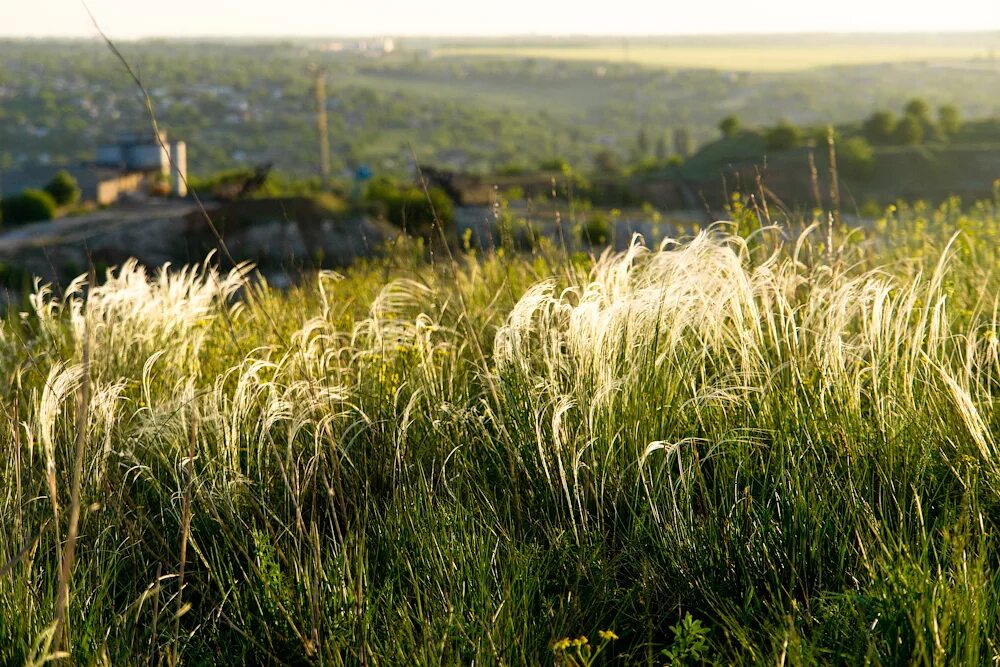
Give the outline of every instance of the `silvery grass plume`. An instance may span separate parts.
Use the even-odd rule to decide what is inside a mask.
[[[868,415],[867,430],[888,435],[903,427],[909,414],[922,410],[940,390],[953,397],[951,408],[985,462],[994,467],[995,447],[987,426],[994,407],[990,392],[997,379],[996,319],[972,331],[957,331],[947,314],[944,284],[948,274],[948,249],[929,278],[920,273],[893,277],[885,271],[808,265],[782,249],[756,260],[743,239],[708,230],[683,243],[668,239],[652,250],[636,238],[625,252],[603,254],[587,281],[556,293],[555,281],[543,281],[527,291],[511,311],[495,339],[496,372],[505,382],[524,387],[536,409],[536,434],[541,470],[565,498],[571,512],[582,518],[588,484],[604,488],[597,470],[620,469],[613,461],[646,461],[653,452],[694,451],[688,433],[731,423],[778,424],[783,419],[839,420],[846,415]],[[581,482],[582,469],[589,469],[591,482]]]
[[[62,299],[55,298],[49,285],[38,285],[29,300],[42,334],[59,350],[70,345],[78,355],[84,332],[88,332],[93,346],[92,373],[95,378],[117,372],[136,377],[146,360],[154,353],[165,353],[160,366],[176,370],[180,376],[194,369],[208,323],[221,315],[221,307],[231,310],[226,316],[233,317],[241,305],[229,301],[244,285],[253,266],[244,262],[224,275],[211,265],[211,255],[204,264],[173,269],[169,264],[160,267],[152,277],[133,259],[116,269],[108,269],[104,282],[98,285],[87,285],[87,275],[80,275],[69,284]],[[71,323],[68,340],[60,319],[65,310]]]

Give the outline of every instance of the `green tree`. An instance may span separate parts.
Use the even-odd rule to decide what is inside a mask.
[[[638,152],[638,156],[640,159],[647,156],[649,154],[650,146],[649,138],[645,128],[640,128],[637,133],[636,146]]]
[[[897,123],[896,116],[890,111],[884,110],[880,110],[873,113],[863,124],[863,131],[868,141],[874,144],[890,144],[894,142]]]
[[[930,124],[930,107],[922,98],[913,98],[904,106],[904,113],[915,117],[925,124]]]
[[[58,206],[68,206],[76,203],[79,199],[81,191],[75,178],[65,170],[61,170],[45,187],[44,189],[52,198]]]
[[[692,154],[691,135],[687,128],[683,127],[675,128],[673,133],[674,147],[674,153],[683,159],[687,159]]]
[[[862,137],[857,136],[837,145],[837,151],[838,163],[842,172],[845,176],[859,180],[866,180],[871,177],[874,172],[874,150],[867,140]]]
[[[925,126],[918,116],[907,113],[899,122],[896,127],[895,134],[896,143],[903,145],[918,145],[924,140]]]
[[[809,141],[811,141],[814,146],[823,147],[827,146],[830,135],[830,126],[821,126],[811,130],[809,134]],[[833,131],[833,139],[835,144],[839,146],[842,139],[840,132],[835,129]]]
[[[661,135],[656,142],[655,155],[658,162],[663,162],[669,157],[669,151],[666,138]]]
[[[43,190],[29,189],[20,194],[4,198],[0,204],[0,218],[8,223],[24,223],[49,220],[55,217],[57,206],[51,195]]]
[[[767,149],[775,151],[792,149],[798,147],[801,142],[801,132],[800,128],[784,120],[768,130],[765,136],[765,142]]]
[[[916,143],[920,143],[925,136],[939,134],[940,130],[931,116],[929,106],[923,99],[915,98],[909,101],[904,108],[905,116],[913,117],[921,124],[922,128],[921,140]]]
[[[734,137],[741,130],[741,123],[739,118],[734,115],[728,115],[719,122],[718,127],[723,137],[727,138]]]
[[[938,127],[943,136],[949,139],[954,137],[960,129],[962,122],[959,110],[953,105],[943,105],[938,108],[937,116],[938,118]]]
[[[613,152],[609,150],[602,150],[595,155],[594,162],[597,169],[604,174],[618,174],[621,170],[621,165],[618,156]]]

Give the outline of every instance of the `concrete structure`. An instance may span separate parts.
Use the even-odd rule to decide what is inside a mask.
[[[0,171],[0,197],[18,195],[26,189],[42,189],[61,171],[66,171],[76,180],[81,190],[81,200],[92,201],[102,205],[114,203],[123,195],[137,192],[142,188],[146,175],[140,172],[127,172],[90,165],[78,165],[65,167],[51,166],[27,167],[6,171]]]
[[[28,188],[42,189],[60,171],[65,170],[75,178],[81,190],[81,199],[105,205],[118,201],[122,196],[142,191],[151,184],[169,176],[171,180],[171,191],[174,196],[183,197],[188,193],[185,184],[187,174],[186,143],[176,140],[168,144],[166,132],[161,131],[158,136],[150,132],[124,133],[119,135],[114,142],[98,147],[94,163],[69,166],[45,166],[29,167],[0,172],[0,196],[16,195]]]
[[[171,156],[170,165],[170,170],[172,190],[173,195],[177,197],[185,197],[187,194],[187,170],[186,143],[182,141],[175,141],[170,144],[170,152]]]
[[[167,133],[161,130],[158,137],[151,132],[123,133],[118,135],[115,143],[103,145],[98,148],[96,164],[103,167],[116,168],[127,171],[158,172],[165,175],[169,173],[170,156],[167,148]]]

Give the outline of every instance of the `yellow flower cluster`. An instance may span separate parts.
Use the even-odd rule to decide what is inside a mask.
[[[589,645],[589,639],[585,636],[581,636],[576,638],[565,637],[556,641],[552,646],[554,651],[565,651],[571,648],[581,648]],[[620,638],[612,629],[598,630],[599,637],[605,642],[613,641]]]
[[[586,636],[581,636],[581,637],[574,639],[566,637],[556,641],[553,645],[553,651],[564,651],[570,648],[581,647],[588,645],[589,641]]]

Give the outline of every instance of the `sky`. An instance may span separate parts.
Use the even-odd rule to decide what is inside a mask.
[[[959,0],[924,2],[917,0],[836,0],[829,2],[797,0],[529,0],[293,0],[87,0],[92,11],[109,36],[120,39],[160,36],[194,37],[199,36],[508,35],[644,35],[817,32],[886,32],[1000,30],[1000,0]],[[22,37],[63,36],[84,37],[96,34],[81,0],[0,0],[0,35]]]

